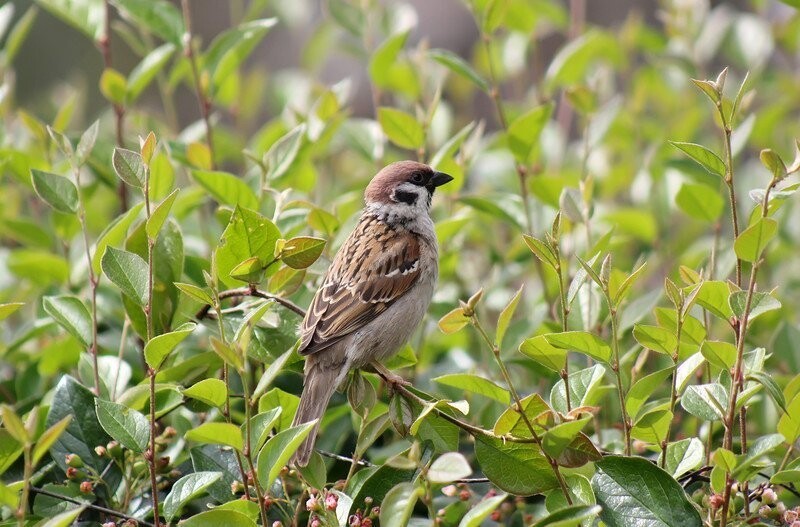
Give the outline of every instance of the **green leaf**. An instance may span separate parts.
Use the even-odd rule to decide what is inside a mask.
[[[278,476],[281,470],[289,461],[313,428],[317,421],[315,420],[282,431],[269,439],[258,454],[257,465],[258,478],[262,485],[269,486]]]
[[[380,88],[387,89],[391,89],[397,86],[393,83],[396,75],[402,74],[402,70],[398,66],[398,57],[405,44],[410,30],[403,30],[391,36],[378,46],[370,59],[369,66],[369,74],[374,84]]]
[[[643,377],[635,382],[626,395],[625,404],[626,410],[629,415],[635,418],[638,412],[646,402],[653,392],[663,385],[671,375],[674,369],[670,367],[655,372]]]
[[[31,169],[32,182],[34,189],[39,197],[55,210],[64,213],[73,213],[77,212],[79,203],[78,190],[74,184],[68,178],[54,174],[35,169]]]
[[[185,435],[186,440],[195,441],[200,443],[224,445],[229,446],[241,452],[243,448],[243,439],[240,429],[235,425],[230,423],[212,422],[207,422],[187,431]]]
[[[147,305],[148,299],[148,265],[141,257],[136,254],[108,246],[102,258],[101,266],[107,277],[120,289],[122,293],[141,306]]]
[[[592,406],[598,403],[598,399],[601,394],[601,383],[605,373],[605,369],[601,364],[596,364],[589,368],[570,373],[569,378],[570,399],[571,407],[574,408],[582,406]],[[564,414],[568,413],[566,402],[566,395],[564,382],[561,378],[553,387],[550,394],[550,404],[555,410]]]
[[[183,390],[183,394],[188,397],[198,400],[210,406],[219,408],[224,404],[227,398],[227,388],[224,382],[219,379],[208,378],[202,380],[190,387]]]
[[[459,527],[480,527],[486,518],[503,503],[508,496],[503,493],[482,500],[478,503],[471,507],[469,511],[464,516],[459,523]]]
[[[708,222],[714,222],[719,218],[724,209],[725,203],[722,197],[711,187],[701,184],[694,184],[684,183],[681,187],[676,196],[676,202],[679,208],[692,218]]]
[[[193,284],[175,282],[174,285],[185,294],[206,305],[213,305],[214,303],[212,298],[206,290]]]
[[[451,71],[469,80],[485,93],[489,93],[490,87],[489,82],[479,75],[469,63],[459,56],[451,51],[444,49],[432,49],[427,52],[429,57],[443,65]]]
[[[241,179],[234,175],[226,172],[201,170],[193,170],[191,173],[193,178],[215,199],[222,204],[232,206],[240,206],[249,209],[258,209],[258,198],[251,188]]]
[[[121,73],[114,69],[109,67],[104,70],[100,79],[100,91],[107,100],[113,104],[118,105],[124,105],[128,88],[126,79]]]
[[[238,68],[247,58],[267,33],[277,22],[277,18],[268,18],[246,22],[234,28],[227,30],[215,38],[209,46],[204,58],[204,68],[209,74],[213,83],[212,93],[216,91]]]
[[[495,436],[480,434],[475,437],[475,454],[479,465],[487,478],[501,490],[517,495],[524,496],[543,493],[558,487],[558,483],[547,460],[538,446],[532,443],[509,442]]]
[[[443,333],[450,334],[457,332],[467,325],[470,321],[470,318],[465,316],[464,311],[461,307],[458,307],[449,312],[440,319],[438,323],[438,326]]]
[[[97,417],[100,424],[108,434],[126,448],[138,453],[142,453],[147,449],[150,438],[150,432],[149,421],[145,416],[133,409],[121,404],[109,401],[105,401],[98,398],[95,401]]]
[[[52,401],[46,422],[48,428],[70,415],[71,419],[64,433],[59,436],[50,449],[50,453],[53,459],[62,470],[66,470],[67,466],[65,456],[71,453],[76,454],[88,465],[98,471],[102,471],[106,464],[106,460],[99,458],[93,449],[99,445],[106,445],[110,438],[101,426],[97,418],[95,406],[95,397],[90,390],[83,386],[79,382],[69,375],[64,375],[58,383],[53,393]]]
[[[275,247],[280,235],[278,228],[268,219],[253,211],[237,206],[234,211],[216,249],[216,257],[217,269],[220,280],[230,287],[235,287],[241,283],[230,277],[230,272],[243,261],[253,257],[258,257],[262,269],[274,260]]]
[[[182,477],[175,482],[163,503],[163,513],[167,523],[171,523],[174,518],[180,513],[181,509],[193,499],[205,492],[207,488],[220,479],[222,475],[220,472],[201,471],[203,472],[195,472]]]
[[[670,141],[670,144],[681,150],[710,173],[718,176],[724,179],[726,175],[726,168],[725,164],[717,154],[702,145],[692,143],[678,142]]]
[[[40,460],[47,454],[52,445],[57,441],[69,425],[72,419],[72,415],[68,415],[63,418],[48,428],[37,440],[32,453],[32,461],[33,465],[37,465]]]
[[[176,46],[172,42],[168,42],[151,51],[137,64],[128,76],[127,84],[126,103],[133,104],[156,76],[160,72],[176,50]]]
[[[430,466],[427,473],[427,477],[430,482],[436,484],[446,484],[470,476],[473,471],[465,457],[461,453],[455,452],[448,452],[437,458]]]
[[[607,32],[596,30],[591,30],[583,33],[580,37],[570,40],[552,59],[545,75],[545,85],[551,88],[558,86],[567,86],[580,82],[588,72],[589,67],[600,60],[614,64],[620,64],[624,59],[617,36]]]
[[[796,394],[788,405],[787,410],[779,419],[777,427],[777,432],[783,435],[786,439],[787,443],[792,444],[800,437],[800,394]]]
[[[58,18],[80,31],[90,39],[95,40],[99,39],[103,34],[104,30],[103,20],[104,12],[104,8],[102,0],[37,0],[37,3]]]
[[[412,115],[400,110],[388,107],[380,107],[378,110],[378,120],[385,134],[392,142],[401,147],[407,149],[416,150],[424,146],[425,140],[425,133],[422,126]]]
[[[732,474],[735,479],[750,479],[750,471],[754,468],[758,469],[758,464],[761,459],[769,455],[773,452],[786,441],[785,437],[779,433],[775,434],[767,434],[756,439],[752,444],[748,445],[748,452],[743,456],[738,456],[736,468]]]
[[[263,157],[268,169],[267,179],[271,181],[281,177],[291,168],[296,158],[304,139],[306,131],[306,124],[300,124],[275,142]]]
[[[699,514],[689,501],[682,487],[667,473],[643,458],[615,456],[607,456],[596,463],[597,471],[591,481],[598,505],[602,507],[599,518],[610,527],[640,527],[644,525],[651,527],[702,527],[702,522]]]
[[[519,437],[532,437],[527,424],[515,407],[508,407],[497,420],[493,429],[493,433],[497,436],[513,435]],[[539,428],[537,420],[541,415],[552,413],[552,411],[548,405],[539,394],[534,393],[521,399],[521,405],[523,413],[534,426],[535,429]]]
[[[115,147],[112,157],[112,162],[115,172],[120,179],[131,186],[142,189],[145,185],[145,167],[141,155],[137,152],[118,147]]]
[[[23,445],[27,444],[31,440],[25,426],[21,419],[16,413],[12,407],[2,403],[0,406],[0,415],[2,415],[4,427],[13,438],[19,443]]]
[[[44,310],[63,328],[85,346],[88,347],[92,345],[92,320],[89,311],[80,299],[73,296],[45,296],[42,300]]]
[[[589,416],[583,418],[571,421],[566,421],[551,428],[546,432],[542,438],[542,444],[543,450],[553,458],[558,458],[563,452],[573,441],[593,417]]]
[[[748,320],[751,321],[760,315],[767,312],[780,309],[782,306],[780,302],[768,293],[764,292],[754,292],[752,295]],[[747,291],[734,291],[729,298],[729,304],[734,315],[743,319],[746,309]]]
[[[444,385],[450,386],[481,395],[506,405],[510,404],[510,395],[507,390],[499,386],[490,380],[477,375],[462,373],[464,374],[448,374],[437,377],[431,380]]]
[[[423,494],[423,490],[408,482],[402,482],[395,486],[387,492],[381,503],[381,509],[379,518],[381,526],[392,527],[403,527],[407,526],[413,512],[416,502]]]
[[[548,103],[543,105],[536,107],[522,114],[509,124],[507,135],[509,147],[517,162],[520,163],[526,163],[532,150],[538,142],[544,128],[551,116],[554,108],[553,103]]]
[[[112,0],[111,2],[119,9],[123,17],[134,23],[135,27],[142,28],[154,34],[160,38],[177,46],[181,46],[185,29],[181,12],[170,2],[163,0]]]
[[[0,321],[5,319],[15,312],[25,304],[21,302],[16,302],[12,303],[8,303],[0,304]]]
[[[632,438],[649,443],[659,445],[665,440],[668,433],[670,424],[673,418],[673,413],[666,409],[657,409],[652,411],[646,412],[634,423],[630,433]]]
[[[591,333],[584,331],[569,331],[571,332],[553,333],[544,335],[549,344],[563,349],[572,350],[584,354],[597,360],[606,363],[610,360],[612,353],[611,347],[599,337]]]
[[[160,230],[167,218],[179,191],[179,189],[175,189],[158,205],[155,207],[146,223],[146,233],[149,239],[154,240],[156,239]]]
[[[66,527],[71,526],[84,510],[86,506],[80,506],[78,508],[66,511],[55,516],[49,519],[45,522],[37,525],[40,527]]]
[[[601,507],[596,505],[572,505],[558,510],[552,513],[535,523],[530,527],[566,527],[570,526],[581,525],[583,521],[591,519],[597,516],[601,512]]]
[[[728,370],[735,364],[737,353],[736,347],[730,343],[722,341],[710,341],[706,340],[703,343],[700,350],[704,358],[711,364],[723,370]]]
[[[749,262],[755,262],[759,260],[766,246],[777,233],[777,222],[771,218],[759,218],[756,222],[742,232],[736,239],[734,243],[734,251],[739,259]]]
[[[670,331],[662,327],[636,324],[634,324],[633,335],[637,342],[645,348],[671,356],[677,352],[677,340],[675,335]]]
[[[97,120],[82,134],[76,149],[76,155],[80,164],[83,164],[89,157],[95,145],[99,129],[99,120]]]
[[[641,275],[647,266],[647,262],[645,261],[629,275],[625,278],[616,290],[616,292],[612,293],[614,299],[613,303],[618,306],[626,296],[631,287]]]
[[[288,266],[294,269],[304,269],[310,266],[319,258],[326,244],[326,240],[318,238],[305,236],[298,236],[290,239],[286,241],[280,255],[281,260]]]
[[[519,351],[532,359],[538,363],[555,372],[559,372],[563,369],[567,355],[567,351],[563,349],[552,346],[547,340],[544,334],[524,340],[519,347]]]
[[[512,318],[521,298],[521,297],[524,286],[521,286],[502,311],[498,317],[495,340],[497,345],[501,346],[505,335]]]
[[[222,525],[226,527],[257,527],[256,522],[245,514],[237,511],[217,508],[198,513],[185,520],[179,522],[177,527],[218,527]]]
[[[541,262],[546,264],[555,270],[560,266],[555,254],[548,244],[534,237],[524,234],[523,235],[523,239],[528,247]]]
[[[787,412],[786,403],[784,395],[775,381],[770,375],[760,371],[752,371],[747,376],[748,380],[752,379],[764,386],[770,396],[779,408],[785,412]]]
[[[727,322],[733,314],[728,301],[730,293],[727,284],[722,281],[704,281],[697,292],[696,303],[708,310],[716,316]]]
[[[264,443],[270,435],[278,422],[283,411],[282,407],[277,407],[268,411],[260,413],[251,417],[250,428],[250,443],[251,451],[255,452],[260,450]],[[245,431],[246,427],[244,422],[241,426],[242,434],[246,439]],[[323,485],[316,487],[320,488],[325,485],[323,480]]]
[[[665,468],[675,479],[684,474],[701,466],[705,460],[705,454],[702,441],[696,437],[692,437],[671,443],[667,446]]]
[[[726,388],[718,383],[710,383],[712,384],[693,385],[688,387],[681,398],[681,406],[689,413],[701,419],[709,421],[721,420],[724,416],[724,409],[727,405],[727,400],[728,396]]]
[[[713,454],[713,467],[719,467],[726,472],[732,472],[736,468],[737,462],[735,454],[731,451],[724,448],[718,448]]]
[[[15,23],[13,28],[9,32],[4,44],[4,62],[9,65],[13,64],[22,46],[30,32],[38,15],[39,11],[37,7],[32,5]],[[4,9],[7,17],[6,23],[9,23],[14,13],[14,4],[7,3],[0,9]],[[4,31],[0,31],[0,38],[1,38]]]
[[[101,271],[101,260],[108,246],[117,246],[121,244],[125,238],[128,230],[131,225],[136,219],[144,206],[144,202],[134,205],[126,212],[113,221],[101,234],[96,244],[92,258],[92,268],[95,275],[100,275]]]
[[[331,17],[343,28],[355,36],[360,37],[364,30],[366,23],[366,17],[362,8],[348,0],[328,0],[327,4]]]

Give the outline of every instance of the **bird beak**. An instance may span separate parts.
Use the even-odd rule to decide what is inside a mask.
[[[430,180],[429,185],[433,187],[438,187],[443,185],[453,180],[454,178],[446,173],[440,172],[434,172],[433,176]]]

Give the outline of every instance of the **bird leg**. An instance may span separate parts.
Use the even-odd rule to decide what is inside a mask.
[[[408,386],[412,384],[400,376],[393,373],[378,362],[372,360],[369,364],[375,372],[383,378],[391,387],[404,386]]]

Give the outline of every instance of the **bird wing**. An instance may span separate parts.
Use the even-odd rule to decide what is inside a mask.
[[[420,243],[416,236],[407,231],[398,231],[372,216],[364,215],[336,256],[310,306],[301,327],[301,344],[299,350],[300,355],[313,354],[332,345],[347,335],[363,327],[410,290],[420,275]]]

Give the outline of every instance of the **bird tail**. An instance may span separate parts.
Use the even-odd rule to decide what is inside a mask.
[[[337,378],[338,370],[331,370],[320,368],[314,368],[307,370],[299,405],[292,426],[295,426],[317,420],[312,430],[294,455],[294,464],[301,466],[306,466],[310,460],[320,425],[320,421],[337,386]]]

